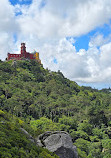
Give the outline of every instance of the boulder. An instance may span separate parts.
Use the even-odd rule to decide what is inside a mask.
[[[72,140],[70,136],[67,132],[61,131],[58,131],[54,132],[45,132],[45,133],[40,135],[36,140],[37,145],[41,146],[42,147],[46,148],[50,151],[55,153],[56,154],[61,158],[78,158],[77,149],[76,151],[76,146],[74,146]]]

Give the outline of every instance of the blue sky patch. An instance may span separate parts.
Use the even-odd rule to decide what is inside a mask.
[[[16,12],[15,15],[17,16],[22,15],[22,12],[20,11],[18,12]]]
[[[110,33],[111,35],[111,26],[107,24],[104,24],[102,27],[98,27],[94,30],[92,31],[88,34],[90,38],[91,37],[94,36],[96,34],[102,34],[104,38],[109,36]]]
[[[40,4],[39,9],[44,8],[46,4],[46,0],[42,0],[42,2]]]
[[[98,27],[94,30],[85,35],[78,37],[74,38],[76,41],[74,44],[76,48],[77,52],[81,49],[85,49],[87,52],[89,44],[91,37],[92,37],[96,34],[102,34],[104,38],[108,37],[111,33],[111,29],[110,25],[105,24],[101,27]]]
[[[111,89],[111,83],[100,83],[102,82],[98,83],[89,83],[77,82],[80,86],[87,86],[85,87],[89,86],[93,88],[93,89],[97,89],[100,90],[105,87],[106,88],[108,89],[110,87]]]
[[[82,36],[74,39],[76,40],[76,41],[74,45],[75,45],[77,53],[80,49],[83,49],[88,50],[88,47],[90,39],[89,35],[84,35]]]
[[[32,0],[9,0],[9,2],[13,5],[19,4],[22,5],[30,5],[32,2]]]
[[[53,61],[56,65],[58,63],[56,58],[54,58]]]
[[[13,36],[14,42],[15,44],[17,41],[17,34],[15,32]]]

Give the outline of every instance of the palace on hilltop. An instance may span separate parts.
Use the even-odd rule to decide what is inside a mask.
[[[34,60],[34,59],[37,60],[41,65],[41,60],[39,58],[39,53],[38,52],[34,52],[32,53],[26,52],[26,48],[25,43],[21,43],[21,54],[14,54],[8,53],[7,60],[21,60],[25,59]]]

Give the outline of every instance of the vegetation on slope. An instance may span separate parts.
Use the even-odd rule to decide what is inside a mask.
[[[32,129],[33,136],[36,136],[41,133],[48,130],[64,130],[70,133],[72,137],[74,143],[77,147],[80,158],[110,158],[111,156],[111,96],[110,89],[108,90],[105,89],[101,91],[96,90],[89,87],[83,87],[78,86],[75,82],[71,81],[64,77],[60,71],[56,72],[52,72],[47,69],[45,70],[43,67],[33,60],[34,61],[26,61],[18,61],[14,65],[12,61],[6,62],[0,62],[0,109],[9,113],[13,116],[15,116],[22,120],[27,124],[30,124],[30,129]]]
[[[33,132],[33,130],[31,130],[31,127],[29,127],[21,120],[14,116],[12,116],[9,114],[0,110],[0,158],[13,158],[11,157],[18,158],[59,158],[54,154],[45,149],[38,147],[33,143],[29,140],[28,141],[28,137],[20,130],[20,127],[26,128],[29,132]]]

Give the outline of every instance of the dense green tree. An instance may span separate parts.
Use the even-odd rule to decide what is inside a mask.
[[[1,146],[0,151],[0,157],[10,157],[14,154],[15,157],[36,157],[40,156],[45,157],[44,153],[46,152],[47,157],[52,157],[55,155],[52,155],[46,151],[42,152],[41,148],[37,153],[33,145],[33,149],[29,151],[29,147],[25,137],[24,136],[22,140],[20,137],[20,133],[18,125],[23,127],[31,133],[35,137],[43,132],[47,130],[64,130],[70,133],[72,137],[73,142],[77,145],[78,152],[80,158],[91,158],[95,157],[100,158],[110,158],[111,153],[110,149],[111,129],[111,96],[110,89],[105,89],[101,90],[93,89],[90,87],[81,86],[83,87],[78,86],[76,82],[71,81],[64,77],[61,71],[56,72],[52,72],[48,69],[44,69],[42,65],[33,60],[26,60],[16,61],[16,67],[13,66],[13,61],[10,60],[6,62],[0,61],[0,119],[1,123],[0,130],[0,135],[2,135],[0,142]],[[9,114],[12,120],[8,120],[8,116]],[[17,133],[17,140],[13,138]],[[28,149],[25,150],[24,145]],[[7,110],[7,115],[4,114]],[[9,139],[6,137],[10,135]],[[22,141],[23,145],[19,142]],[[8,123],[4,122],[8,121]],[[10,134],[12,131],[12,135]],[[5,147],[3,146],[5,143]]]

